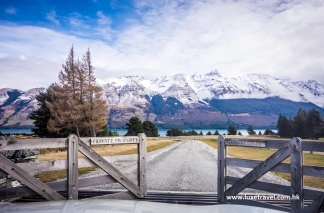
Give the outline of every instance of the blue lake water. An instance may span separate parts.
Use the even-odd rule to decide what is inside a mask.
[[[1,132],[4,134],[9,134],[7,133],[14,134],[20,134],[24,133],[28,134],[32,134],[32,133],[31,129],[0,129],[0,133]],[[198,134],[201,130],[205,136],[208,131],[212,132],[212,134],[214,133],[216,129],[193,129],[198,132]],[[121,136],[126,134],[127,130],[123,129],[112,129],[110,130],[114,131],[116,130]],[[159,129],[159,132],[160,136],[166,136],[168,129]],[[243,136],[244,135],[248,135],[247,130],[245,129],[238,129],[238,132],[241,132]],[[224,134],[223,133],[227,134],[227,129],[217,129],[220,134]],[[258,134],[259,132],[260,130],[262,134],[264,133],[265,129],[257,129],[253,130]],[[191,131],[192,129],[183,129],[183,131]],[[276,128],[271,131],[277,132]]]

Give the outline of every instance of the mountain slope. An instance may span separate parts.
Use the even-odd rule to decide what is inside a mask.
[[[168,128],[174,127],[185,128],[215,128],[226,127],[231,123],[241,126],[252,125],[256,127],[275,127],[279,113],[289,116],[294,116],[299,108],[309,109],[316,108],[324,114],[324,85],[313,80],[292,82],[288,79],[281,79],[262,74],[251,74],[234,78],[229,78],[217,71],[213,71],[202,75],[197,73],[191,76],[183,74],[177,74],[173,76],[162,76],[152,80],[146,79],[140,76],[126,76],[117,78],[97,79],[98,84],[103,87],[103,97],[109,103],[109,126],[115,128],[125,127],[126,122],[133,116],[137,116],[142,120],[149,120],[155,122],[159,127]],[[19,90],[5,88],[0,90],[0,127],[19,127],[32,125],[32,121],[28,119],[28,115],[38,107],[34,96],[45,90],[42,88],[35,88],[24,92]]]

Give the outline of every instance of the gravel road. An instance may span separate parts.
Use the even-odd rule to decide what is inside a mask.
[[[148,190],[194,192],[210,192],[217,193],[217,150],[201,142],[190,140],[184,140],[177,143],[159,150],[149,153],[147,159],[147,178]],[[124,173],[136,173],[136,168],[137,164],[133,161],[117,162],[113,164]],[[261,178],[259,180],[266,182],[284,185],[290,185],[290,182],[283,179],[269,172]],[[236,167],[228,167],[228,175],[236,177],[242,177],[252,169],[248,169]],[[86,188],[99,190],[120,188],[119,184],[111,184],[107,185]],[[84,177],[103,175],[102,170],[97,170],[95,171],[83,176]],[[252,189],[246,189],[242,192],[251,193],[260,193],[260,191]]]

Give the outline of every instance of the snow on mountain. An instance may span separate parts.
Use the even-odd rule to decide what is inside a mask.
[[[196,73],[191,76],[183,74],[178,74],[171,76],[162,76],[152,80],[145,79],[141,76],[131,76],[116,78],[108,78],[104,80],[98,79],[98,83],[103,86],[106,99],[111,104],[121,105],[134,104],[144,104],[148,101],[147,98],[159,94],[164,98],[173,97],[185,104],[204,102],[204,100],[213,98],[222,99],[255,98],[278,97],[294,101],[312,102],[321,107],[324,107],[324,85],[313,80],[293,82],[288,79],[283,79],[277,78],[264,74],[258,74],[254,73],[233,78],[229,78],[215,70],[205,74],[200,74]]]

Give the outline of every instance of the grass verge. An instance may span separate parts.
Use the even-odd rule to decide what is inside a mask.
[[[241,158],[257,160],[264,160],[271,156],[273,154],[274,154],[276,150],[272,150],[261,148],[242,147],[234,146],[229,146],[228,149],[228,154],[232,156],[237,158]],[[304,153],[304,165],[324,166],[324,155],[320,154],[314,154]],[[324,178],[313,177],[309,176],[304,176],[304,185],[307,186],[324,189]],[[275,174],[289,181],[290,181],[290,174],[287,173],[273,172]],[[218,147],[218,143],[213,141],[205,140],[200,140],[203,142],[217,149]],[[290,163],[290,158],[286,158],[283,162],[288,163]]]
[[[102,156],[126,155],[131,154],[137,154],[137,144],[126,144],[124,145],[112,145],[93,147],[96,152]],[[39,156],[39,161],[58,160],[62,160],[67,158],[67,154],[66,150],[61,151],[58,149],[48,149],[44,150],[41,150],[41,154]],[[63,178],[65,178],[67,174],[67,170],[57,170],[53,171],[47,171],[39,173],[40,180],[43,182],[51,182]],[[157,140],[147,139],[147,152],[154,151],[163,148],[176,142],[176,140],[155,139]],[[80,175],[85,174],[91,171],[93,171],[98,167],[88,167],[84,168],[78,168],[78,174]],[[80,158],[85,158],[85,156],[79,153],[78,156]]]

